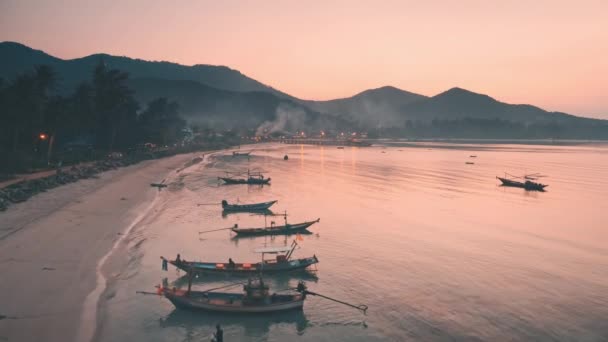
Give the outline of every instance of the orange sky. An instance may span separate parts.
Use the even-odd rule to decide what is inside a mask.
[[[309,99],[326,99],[349,96],[366,89],[389,85],[427,95],[433,95],[455,86],[490,95],[500,100],[513,103],[531,103],[549,110],[558,110],[580,115],[608,118],[608,0],[552,1],[539,0],[531,1],[454,0],[436,1],[272,1],[132,0],[126,1],[0,0],[0,40],[17,41],[62,58],[75,58],[98,52],[155,60],[166,60],[186,64],[218,64],[230,66],[262,82],[298,97]]]

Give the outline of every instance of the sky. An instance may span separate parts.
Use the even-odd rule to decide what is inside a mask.
[[[249,1],[157,0],[101,1],[75,0],[0,0],[0,41],[16,41],[64,59],[76,58],[100,52],[150,60],[165,60],[189,65],[198,64],[226,65],[270,86],[300,98],[320,100],[347,97],[367,89],[390,85],[409,91],[431,96],[456,86],[488,95],[505,102],[534,104],[548,110],[608,119],[608,0],[551,1],[489,0],[362,1],[270,0]]]

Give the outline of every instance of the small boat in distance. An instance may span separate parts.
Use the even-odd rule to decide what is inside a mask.
[[[261,262],[245,263],[235,263],[230,259],[228,263],[210,262],[200,262],[186,261],[182,259],[168,260],[161,256],[162,260],[188,273],[220,273],[241,274],[264,273],[274,273],[287,272],[304,269],[319,262],[316,255],[307,258],[291,259],[294,252],[298,245],[295,239],[290,246],[257,248],[254,252],[262,254],[262,258]],[[277,258],[265,259],[265,254],[275,254]]]
[[[312,221],[308,221],[300,223],[294,224],[288,224],[287,222],[286,213],[285,215],[285,224],[280,226],[275,225],[275,221],[271,221],[270,227],[266,226],[262,228],[239,228],[237,224],[230,229],[239,237],[252,236],[277,235],[288,235],[300,233],[310,233],[307,229],[314,224],[319,222],[320,218]]]
[[[505,173],[505,177],[495,177],[500,180],[503,186],[517,187],[522,188],[529,191],[544,191],[544,188],[549,185],[539,183],[533,181],[545,176],[538,174],[529,174],[522,177],[515,176]]]
[[[239,212],[264,211],[269,209],[273,204],[277,203],[277,200],[267,202],[248,204],[229,204],[226,200],[222,200],[221,204],[224,211]]]
[[[242,152],[234,151],[233,154],[234,157],[245,156],[250,156],[251,152],[252,151],[246,152]]]

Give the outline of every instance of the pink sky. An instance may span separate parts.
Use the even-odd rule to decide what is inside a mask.
[[[608,119],[608,0],[552,1],[490,1],[486,0],[434,1],[269,1],[201,1],[130,0],[126,1],[0,0],[0,41],[17,41],[64,59],[74,58],[100,52],[152,60],[164,60],[187,64],[207,64],[226,65],[262,82],[300,98],[325,99],[350,96],[365,89],[389,85],[426,95],[434,95],[455,86],[490,95],[505,102],[534,104],[546,109]]]

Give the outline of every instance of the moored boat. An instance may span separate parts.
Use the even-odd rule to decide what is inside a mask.
[[[307,229],[314,224],[320,222],[320,217],[316,220],[310,221],[294,224],[290,224],[286,223],[285,225],[277,226],[272,222],[270,227],[256,228],[239,228],[236,224],[231,230],[238,236],[252,236],[275,235],[286,235],[299,233],[308,232]]]
[[[532,181],[541,176],[535,174],[533,175],[526,175],[522,177],[511,176],[511,178],[508,178],[509,175],[505,174],[505,177],[495,177],[500,180],[503,186],[515,187],[524,188],[525,190],[544,191],[544,188],[548,186],[548,185]],[[521,179],[521,181],[515,179]]]
[[[269,294],[269,287],[261,279],[251,280],[244,286],[244,293],[213,292],[209,291],[196,291],[176,289],[159,288],[159,293],[163,295],[177,307],[183,309],[233,313],[267,313],[298,309],[302,309],[306,295],[306,290],[293,294]]]
[[[202,262],[186,261],[178,257],[174,260],[168,260],[161,256],[161,260],[189,273],[223,273],[240,274],[263,273],[277,273],[301,270],[318,263],[318,259],[315,254],[311,257],[296,259],[291,258],[298,245],[294,240],[290,246],[280,247],[269,247],[256,249],[255,252],[262,254],[262,258],[261,262],[240,263],[234,263],[231,258],[228,263],[214,262]],[[270,259],[264,259],[265,254],[273,254],[277,257]]]
[[[246,152],[240,152],[234,151],[233,154],[233,156],[237,157],[240,156],[250,156],[251,152],[252,151]]]
[[[237,184],[256,184],[260,185],[269,184],[271,178],[266,178],[260,173],[247,173],[247,178],[222,177],[218,177],[228,185]]]
[[[273,205],[278,202],[276,200],[267,202],[248,204],[229,204],[226,200],[222,200],[221,204],[224,211],[245,211],[243,212],[252,211],[262,211],[267,210]]]

